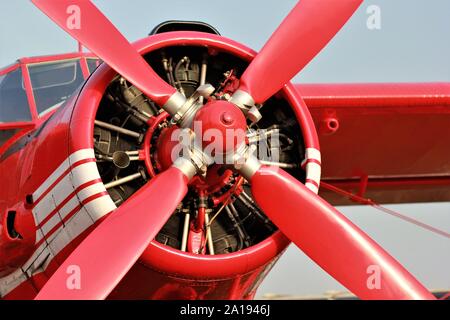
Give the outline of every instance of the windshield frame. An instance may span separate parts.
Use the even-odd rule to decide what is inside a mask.
[[[36,102],[35,90],[40,90],[46,88],[38,88],[36,89],[33,87],[30,73],[30,69],[37,66],[42,66],[56,64],[74,63],[75,71],[74,76],[76,77],[72,80],[75,81],[80,75],[85,82],[87,78],[83,70],[85,64],[84,57],[77,56],[75,57],[70,57],[65,59],[53,60],[38,62],[27,63],[25,66],[28,73],[27,78],[29,82],[32,105],[30,102],[30,107],[34,108],[36,119],[41,119],[45,118],[55,110],[59,108],[69,97],[64,101],[62,103],[58,103],[52,106],[46,108],[46,109],[39,113],[37,101]],[[60,84],[48,87],[48,88],[66,85],[71,83],[62,83]],[[81,74],[77,75],[77,71],[79,67],[81,70]],[[25,80],[26,79],[24,76],[24,85],[26,85]]]

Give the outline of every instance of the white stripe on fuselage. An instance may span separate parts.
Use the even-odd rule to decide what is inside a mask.
[[[82,205],[81,202],[93,196],[106,192],[104,185],[98,182],[81,189],[54,214],[42,227],[36,231],[36,238],[42,239],[52,229],[61,222],[61,226],[42,243],[22,267],[6,277],[0,278],[0,297],[4,296],[16,288],[30,277],[45,270],[50,262],[72,241],[81,234],[96,221],[116,208],[109,195],[102,195]],[[36,225],[43,221],[55,208],[69,197],[80,186],[86,183],[100,178],[95,162],[88,162],[75,167],[54,186],[52,186],[70,166],[81,160],[94,159],[94,151],[90,149],[84,149],[74,153],[63,162],[43,183],[33,194],[33,199],[39,199],[42,195],[46,194],[32,210]],[[80,209],[62,225],[61,221],[71,212],[80,205]]]
[[[83,150],[76,151],[65,160],[63,162],[38,188],[33,194],[33,199],[37,200],[41,197],[44,192],[48,190],[53,183],[68,169],[69,169],[70,165],[81,160],[92,158],[96,158],[93,149],[81,149]]]
[[[64,208],[73,206],[73,201],[71,200],[56,212],[57,207],[67,199],[72,196],[75,190],[84,184],[99,179],[97,168],[95,162],[87,162],[76,167],[57,183],[51,191],[47,193],[44,197],[32,210],[35,221],[37,225],[41,224],[50,214],[54,214],[41,228],[44,237],[60,220],[61,211],[68,211]],[[40,240],[37,232],[36,237],[36,244]],[[102,184],[103,188],[98,193],[106,190]],[[95,195],[92,193],[87,196]],[[91,189],[85,188],[89,190],[94,190],[96,189]]]

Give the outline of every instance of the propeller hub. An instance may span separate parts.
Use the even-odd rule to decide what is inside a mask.
[[[221,116],[221,120],[222,124],[228,126],[233,124],[234,123],[234,119],[232,115],[230,113],[226,112],[223,112]]]
[[[194,124],[194,130],[197,136],[200,132],[200,137],[203,148],[208,148],[217,154],[227,154],[235,151],[237,147],[245,143],[247,125],[245,117],[241,110],[233,104],[227,101],[221,100],[212,100],[206,104],[203,108],[199,110],[195,117]]]

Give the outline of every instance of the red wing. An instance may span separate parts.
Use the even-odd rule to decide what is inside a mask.
[[[392,203],[446,201],[450,200],[450,128],[450,83],[426,83],[422,84],[368,84],[296,85],[311,112],[318,130],[322,155],[322,180],[340,188],[357,193],[381,203]],[[321,196],[334,205],[351,203],[346,199],[321,187]]]

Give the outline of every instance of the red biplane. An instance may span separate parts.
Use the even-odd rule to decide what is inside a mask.
[[[362,299],[434,299],[433,295],[381,247],[332,206],[371,198],[380,203],[394,203],[450,200],[450,149],[447,144],[450,138],[450,84],[296,85],[288,82],[325,47],[361,4],[361,0],[300,0],[259,53],[221,35],[213,28],[201,23],[170,22],[159,25],[150,36],[131,45],[90,1],[60,0],[32,0],[35,5],[94,54],[80,53],[21,60],[0,72],[0,174],[3,186],[0,190],[0,298],[9,299],[252,299],[260,283],[291,241],[350,291]],[[240,130],[246,133],[218,145],[212,156],[205,151],[215,140],[207,136],[210,129],[221,134]],[[174,159],[174,150],[182,139],[173,135],[180,128],[188,134],[186,154]],[[341,198],[333,191],[345,189],[352,198]],[[379,277],[379,286],[369,283],[374,271]],[[73,21],[73,13],[80,13],[79,25]],[[193,130],[195,122],[203,125],[199,132]],[[324,187],[319,192],[321,173]]]

